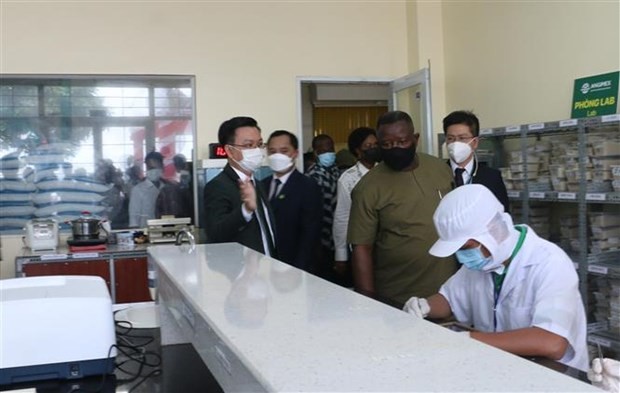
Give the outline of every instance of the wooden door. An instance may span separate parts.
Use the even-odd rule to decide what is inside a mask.
[[[148,288],[147,263],[147,257],[137,257],[133,258],[123,258],[115,259],[114,263],[116,298],[116,303],[120,303],[143,302],[152,300]]]
[[[98,276],[104,279],[111,294],[111,284],[109,267],[109,263],[107,259],[96,259],[98,260],[74,261],[35,262],[27,263],[22,266],[22,271],[26,277],[33,276],[68,275]]]

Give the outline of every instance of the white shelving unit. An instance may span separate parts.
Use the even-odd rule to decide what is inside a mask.
[[[493,166],[502,169],[513,211],[515,221],[541,226],[542,237],[547,227],[549,240],[556,242],[572,257],[580,279],[580,289],[589,317],[588,340],[620,355],[620,234],[620,222],[609,219],[620,215],[620,114],[606,116],[510,126],[480,130],[481,140],[490,142],[494,152]],[[537,217],[537,212],[548,208],[549,217]],[[609,228],[599,225],[602,221],[612,224]],[[552,229],[559,229],[561,236],[554,234]]]

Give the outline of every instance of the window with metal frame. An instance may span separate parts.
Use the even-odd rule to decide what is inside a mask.
[[[142,209],[138,214],[143,218],[158,218],[164,214],[193,217],[193,201],[191,164],[195,141],[194,118],[194,76],[189,76],[29,75],[2,75],[0,81],[0,234],[20,231],[32,218],[54,218],[60,223],[77,218],[83,210],[110,220],[114,229],[131,227],[130,197],[136,195],[146,202],[140,204]],[[157,187],[147,195],[137,195],[136,189],[145,189],[146,176],[145,157],[155,150],[164,158],[160,178],[152,183]],[[182,201],[161,201],[159,194],[164,187],[178,197],[189,198]]]

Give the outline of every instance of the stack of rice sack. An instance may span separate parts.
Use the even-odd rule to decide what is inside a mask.
[[[32,170],[27,168],[20,174],[20,169],[22,165],[19,152],[15,152],[6,155],[0,159],[0,171],[2,174],[2,178],[0,182],[0,231],[7,231],[22,230],[27,222],[36,210],[32,202],[31,197],[36,188],[33,182]]]
[[[101,203],[103,199],[103,194],[111,187],[95,181],[85,175],[77,176],[73,174],[69,163],[64,162],[65,154],[61,151],[47,147],[43,149],[39,149],[28,157],[28,162],[36,168],[35,183],[37,191],[32,196],[32,200],[36,209],[33,215],[38,218],[54,218],[60,223],[78,218],[83,210],[95,214],[101,213],[105,208]]]

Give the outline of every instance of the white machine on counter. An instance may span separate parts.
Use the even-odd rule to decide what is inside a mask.
[[[0,385],[47,379],[75,379],[93,375],[99,375],[114,372],[116,352],[116,341],[111,298],[104,279],[94,276],[43,276],[0,280]]]
[[[25,229],[26,233],[24,238],[26,246],[32,249],[32,251],[45,250],[53,250],[57,248],[58,244],[58,223],[52,219],[32,219],[26,223]]]
[[[191,218],[187,217],[183,218],[167,217],[163,217],[160,219],[151,219],[147,220],[147,227],[150,243],[160,243],[175,242],[177,234],[182,230],[193,232],[193,227],[191,224]]]

